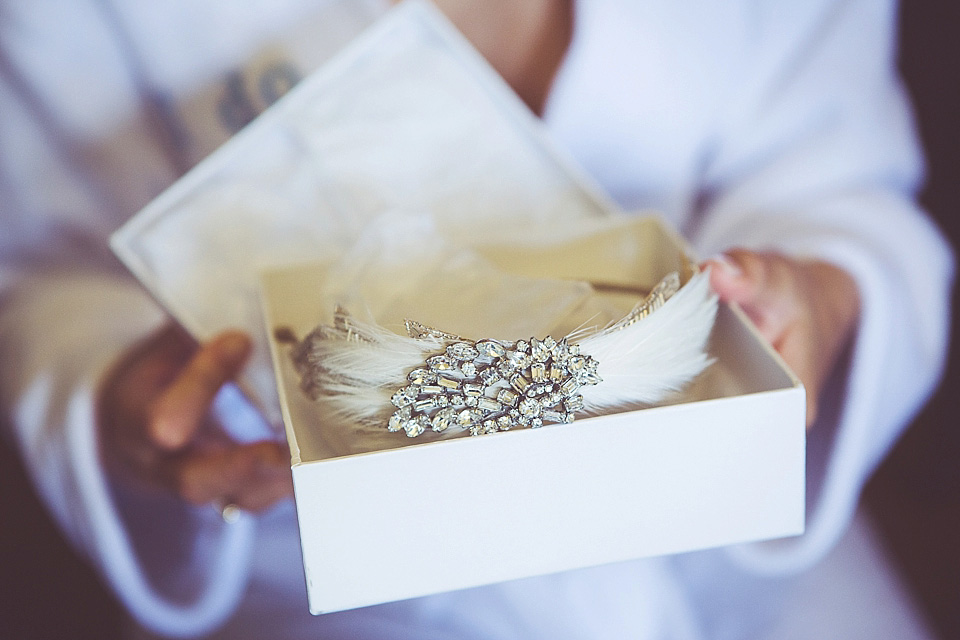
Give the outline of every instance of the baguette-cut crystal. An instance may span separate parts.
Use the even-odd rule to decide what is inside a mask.
[[[531,377],[534,382],[544,382],[547,378],[547,372],[546,365],[541,362],[535,362],[530,367]]]
[[[413,405],[414,410],[418,412],[426,412],[436,407],[436,402],[434,397],[429,397],[422,400],[416,401]]]
[[[455,390],[460,388],[460,381],[455,379],[444,376],[438,376],[437,384],[445,389]]]
[[[519,394],[523,394],[531,384],[523,375],[518,373],[514,375],[510,378],[510,384]]]
[[[575,378],[571,377],[566,379],[563,383],[561,383],[560,389],[563,394],[568,396],[572,394],[581,386]]]
[[[555,410],[552,409],[548,410],[544,410],[542,413],[542,418],[547,421],[554,422],[563,422],[564,418],[564,414]]]
[[[509,389],[501,389],[498,393],[497,400],[504,405],[511,406],[515,405],[519,396],[513,391]]]
[[[584,405],[583,398],[581,395],[576,395],[566,399],[563,404],[565,409],[568,413],[573,413],[582,409]]]
[[[491,398],[485,397],[480,397],[477,402],[477,406],[479,409],[491,412],[494,412],[502,410],[502,405],[497,401]]]
[[[462,389],[465,396],[470,397],[478,397],[484,394],[484,389],[482,385],[476,384],[472,384],[468,383],[463,385]]]

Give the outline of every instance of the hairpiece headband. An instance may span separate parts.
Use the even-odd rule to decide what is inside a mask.
[[[356,320],[344,308],[336,308],[332,325],[319,325],[294,349],[293,360],[301,376],[301,386],[314,398],[325,398],[343,417],[415,437],[429,430],[436,432],[469,431],[473,436],[521,427],[537,428],[546,423],[570,423],[581,410],[594,412],[621,406],[653,403],[683,386],[710,364],[704,349],[715,317],[717,300],[709,291],[708,274],[698,272],[682,287],[677,273],[669,274],[621,320],[574,343],[574,337],[512,340],[490,339],[472,340],[406,320],[407,337],[398,335],[378,326]]]

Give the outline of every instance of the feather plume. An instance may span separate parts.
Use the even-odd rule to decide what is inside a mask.
[[[717,309],[717,298],[709,291],[709,273],[698,272],[681,288],[676,274],[671,274],[625,318],[593,335],[581,336],[582,331],[557,343],[551,339],[524,341],[481,339],[476,342],[408,321],[408,336],[398,335],[374,324],[359,321],[338,307],[333,324],[317,327],[294,350],[293,359],[302,377],[302,386],[313,398],[324,398],[344,420],[405,430],[409,436],[419,435],[426,428],[455,431],[469,428],[473,434],[497,430],[496,418],[511,415],[509,426],[501,420],[499,430],[521,425],[538,426],[544,420],[571,421],[576,410],[598,413],[620,407],[652,404],[682,388],[711,363],[705,351]],[[449,402],[466,416],[452,421],[450,410],[437,411]],[[472,398],[457,395],[474,386],[483,386],[482,395]],[[496,380],[482,377],[484,367],[501,371]],[[561,382],[572,380],[561,399],[549,400],[551,394],[559,398]],[[443,394],[443,403],[421,409],[423,401],[431,402]],[[467,349],[468,357],[448,357],[452,350]],[[519,363],[515,369],[502,368],[512,355]],[[455,387],[437,392],[439,380]],[[585,369],[576,369],[570,364],[578,360]],[[524,403],[528,395],[539,403]]]

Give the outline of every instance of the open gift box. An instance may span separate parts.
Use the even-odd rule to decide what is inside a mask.
[[[314,402],[301,388],[289,343],[274,337],[271,343],[292,461],[303,554],[312,612],[322,613],[598,564],[802,533],[804,503],[804,395],[802,387],[734,309],[721,307],[708,350],[714,361],[688,388],[660,406],[622,411],[541,428],[425,442],[381,429],[377,434],[344,428],[322,402]],[[648,289],[668,272],[683,269],[684,251],[678,239],[655,217],[590,223],[584,232],[520,252],[510,243],[480,247],[482,255],[515,275],[633,284]],[[328,321],[336,299],[318,292],[328,265],[316,264],[271,271],[262,276],[266,323],[278,336],[307,334],[319,321]]]
[[[288,326],[300,335],[328,317],[333,306],[314,285],[330,265],[386,210],[429,215],[446,237],[471,239],[471,248],[505,270],[525,276],[620,281],[649,286],[683,259],[682,241],[655,218],[609,222],[617,209],[550,141],[535,118],[451,25],[429,3],[404,2],[144,209],[113,237],[113,249],[154,295],[196,338],[205,339],[228,327],[244,327],[255,339],[255,355],[241,383],[251,400],[279,430],[282,416],[290,449],[311,611],[320,613],[621,560],[797,534],[804,528],[804,394],[801,386],[737,310],[721,306],[709,348],[716,362],[683,394],[665,405],[576,420],[572,424],[423,443],[392,432],[361,443],[325,431],[323,409],[300,392],[284,346],[274,342],[270,329]],[[521,224],[564,229],[597,226],[521,253],[509,250],[514,228]],[[268,320],[260,314],[261,272],[269,267],[261,281]],[[307,261],[313,266],[273,267]]]

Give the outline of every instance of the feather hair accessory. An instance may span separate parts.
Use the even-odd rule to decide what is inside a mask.
[[[357,320],[338,306],[332,325],[317,326],[294,350],[293,356],[304,390],[315,399],[324,398],[344,420],[382,427],[414,437],[430,430],[437,432],[469,431],[472,435],[572,421],[577,412],[597,413],[628,406],[653,404],[685,386],[711,362],[705,351],[716,313],[718,299],[710,292],[708,272],[696,272],[682,288],[678,274],[672,272],[621,320],[588,336],[579,331],[558,340],[550,337],[517,340],[487,339],[472,340],[406,320],[407,336],[398,335],[378,325]]]

